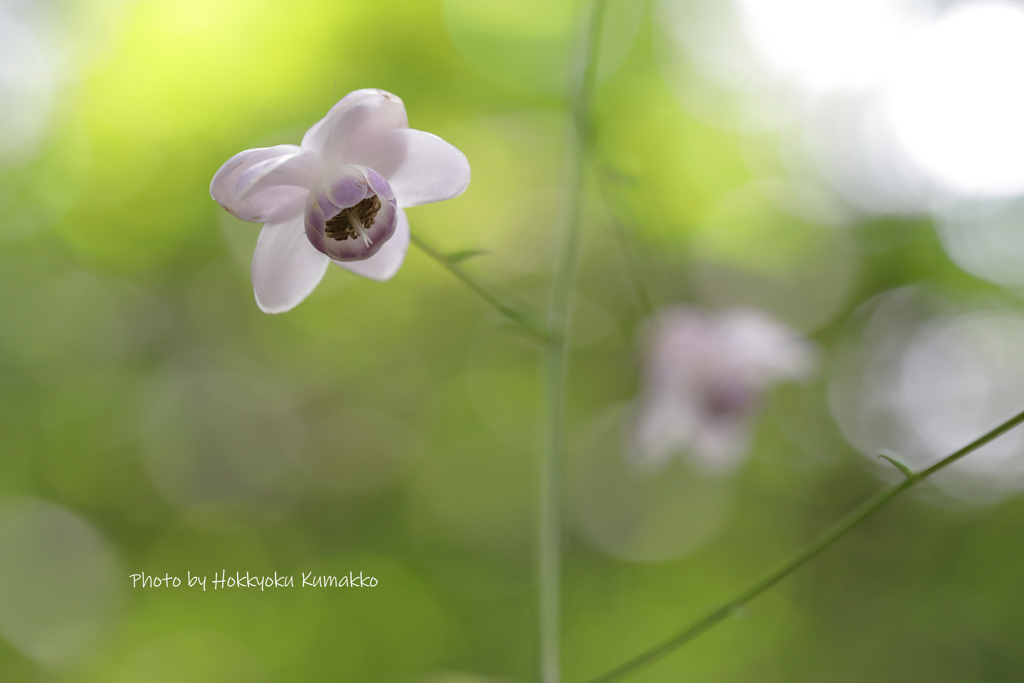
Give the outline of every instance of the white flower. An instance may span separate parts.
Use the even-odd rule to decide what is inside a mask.
[[[644,353],[644,386],[637,401],[630,453],[637,465],[650,470],[664,465],[672,454],[685,448],[697,466],[712,473],[727,473],[737,468],[749,445],[749,425],[764,391],[775,381],[806,378],[814,367],[815,349],[794,331],[752,309],[735,309],[714,313],[679,307],[662,310],[649,326]]]
[[[397,96],[380,90],[366,89],[349,93],[305,133],[300,145],[281,145],[244,151],[232,157],[216,172],[210,187],[211,196],[225,209],[240,219],[264,224],[253,257],[252,278],[257,304],[267,314],[288,311],[309,295],[322,278],[330,261],[358,275],[377,280],[391,279],[401,265],[409,243],[409,227],[403,208],[449,199],[463,193],[470,181],[470,168],[463,153],[435,135],[409,128],[403,103]]]

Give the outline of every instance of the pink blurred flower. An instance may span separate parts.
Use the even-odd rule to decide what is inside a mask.
[[[629,452],[639,468],[656,469],[664,465],[675,452],[685,450],[698,467],[713,473],[731,473],[740,463],[748,450],[750,424],[765,390],[774,382],[807,378],[815,364],[815,348],[795,332],[754,309],[732,309],[713,313],[678,306],[660,311],[648,329],[643,357],[644,383],[636,404]]]
[[[401,266],[409,243],[409,226],[403,208],[449,199],[463,193],[471,179],[468,161],[458,149],[431,133],[409,129],[402,99],[383,90],[365,89],[349,93],[305,133],[300,146],[285,145],[247,150],[232,157],[216,172],[210,187],[211,196],[226,210],[242,220],[264,224],[253,257],[252,278],[257,304],[267,314],[289,311],[313,291],[332,262],[356,274],[376,280],[389,280]]]

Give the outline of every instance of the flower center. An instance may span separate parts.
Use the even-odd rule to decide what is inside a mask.
[[[381,202],[375,194],[362,200],[354,206],[344,209],[333,217],[326,221],[325,233],[328,237],[340,241],[361,238],[368,247],[372,244],[366,230],[373,225],[376,216],[381,207]]]
[[[755,400],[755,393],[742,383],[725,381],[712,382],[705,390],[703,397],[703,407],[709,417],[716,418],[734,418],[740,416],[749,411]]]

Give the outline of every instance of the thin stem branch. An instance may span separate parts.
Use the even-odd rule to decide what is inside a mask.
[[[600,193],[610,217],[610,230],[619,246],[627,277],[631,282],[637,303],[645,317],[651,317],[655,311],[654,298],[651,294],[652,288],[649,281],[650,259],[645,259],[643,250],[631,228],[640,223],[631,212],[623,209],[615,199],[620,193],[620,188],[609,179],[612,171],[606,167],[598,176],[600,184]]]
[[[622,678],[650,664],[686,644],[733,614],[752,600],[822,552],[891,500],[933,474],[1018,426],[1024,423],[1024,410],[967,445],[924,470],[915,473],[904,467],[897,466],[906,475],[903,481],[880,492],[868,500],[747,588],[674,636],[608,672],[589,681],[588,683],[608,683]],[[888,455],[884,458],[893,461]]]
[[[547,330],[541,322],[539,315],[523,310],[494,294],[491,290],[465,271],[460,265],[428,243],[420,236],[414,233],[410,237],[411,242],[426,254],[435,260],[458,279],[468,286],[486,302],[511,321],[525,328],[543,338],[547,338]]]
[[[619,245],[626,271],[626,277],[630,280],[638,304],[645,317],[651,317],[654,313],[654,306],[646,284],[642,266],[633,244],[627,227],[613,215],[611,221],[611,230]]]
[[[635,197],[636,192],[643,189],[643,180],[633,177],[629,183],[615,183],[610,177],[618,171],[606,163],[603,172],[596,175],[601,182],[600,194],[612,219],[612,230],[622,246],[623,254],[628,270],[632,273],[640,305],[648,316],[653,313],[656,302],[667,299],[679,301],[690,299],[690,293],[665,272],[666,254],[653,255],[635,230],[637,226],[657,226],[664,220],[656,212],[652,213],[651,204],[642,197]],[[669,258],[677,267],[682,253]],[[682,234],[685,226],[674,225],[673,231]]]
[[[553,277],[547,323],[548,335],[545,346],[545,393],[547,406],[547,441],[541,458],[538,566],[538,593],[539,680],[543,683],[559,683],[561,676],[560,648],[561,548],[565,392],[567,367],[566,342],[570,326],[569,304],[576,271],[584,170],[591,137],[590,101],[596,80],[601,35],[606,0],[594,0],[581,44],[578,87],[572,98],[572,121],[566,170],[564,212],[558,232],[559,252]]]

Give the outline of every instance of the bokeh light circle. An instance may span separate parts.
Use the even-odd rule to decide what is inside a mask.
[[[1024,62],[1024,7],[1006,2],[976,2],[957,6],[911,41],[890,84],[887,98],[889,111],[901,141],[921,169],[950,191],[967,194],[1002,195],[1024,191],[1024,90],[1020,86],[1021,66]]]
[[[286,391],[258,380],[259,373],[233,372],[212,367],[184,369],[154,384],[154,397],[144,432],[146,461],[155,487],[166,499],[200,519],[232,523],[280,517],[292,508],[306,491],[310,470],[307,460],[306,431]]]
[[[633,562],[658,562],[685,556],[699,549],[716,536],[726,523],[733,504],[732,479],[709,473],[692,465],[684,458],[675,458],[667,467],[656,473],[640,471],[627,460],[623,428],[628,423],[626,406],[616,406],[595,416],[573,446],[570,480],[570,508],[574,528],[592,547],[609,556]]]
[[[845,437],[887,477],[900,477],[898,472],[876,460],[879,453],[893,453],[913,468],[927,468],[1019,411],[1024,402],[1024,316],[1009,308],[956,305],[914,287],[881,294],[858,311],[837,347],[830,379],[830,406]],[[928,479],[947,496],[947,500],[985,504],[1024,489],[1024,434],[1012,431]]]
[[[23,654],[43,664],[57,666],[70,664],[88,655],[110,633],[119,610],[121,574],[116,555],[106,538],[90,523],[70,510],[50,502],[33,499],[9,501],[0,511],[0,636]]]

